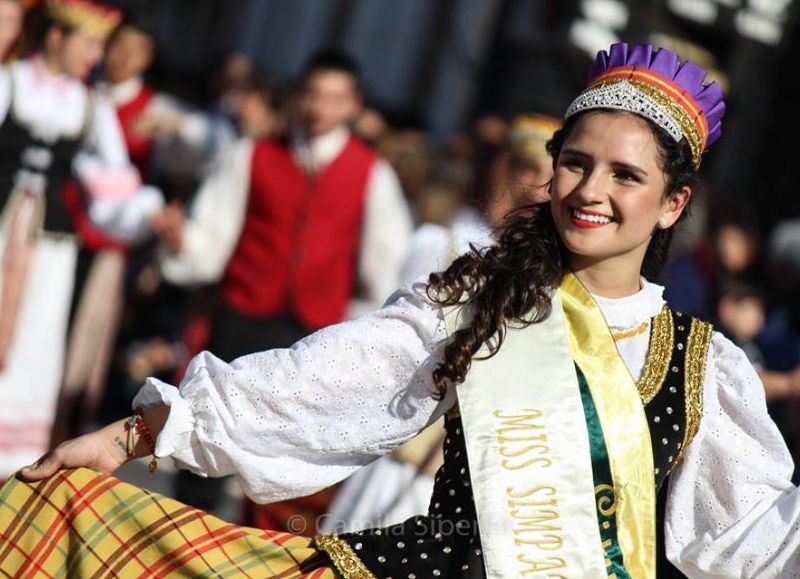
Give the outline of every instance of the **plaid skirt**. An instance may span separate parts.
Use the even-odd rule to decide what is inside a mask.
[[[60,472],[49,479],[31,484],[12,478],[0,490],[0,576],[19,578],[89,577],[93,578],[212,577],[296,578],[331,579],[340,577],[327,555],[315,546],[314,539],[284,533],[236,526],[176,501],[122,482],[115,478],[84,468]]]

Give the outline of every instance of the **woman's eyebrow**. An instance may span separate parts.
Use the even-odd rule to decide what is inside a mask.
[[[621,169],[644,176],[648,176],[648,172],[644,169],[636,165],[624,162],[616,161],[611,163],[612,166],[618,169]]]
[[[568,155],[575,156],[587,159],[591,159],[591,156],[584,152],[576,149],[566,148],[561,151],[561,155],[567,154]]]
[[[648,176],[648,172],[644,169],[636,165],[623,161],[613,161],[610,163],[615,169],[624,170],[644,176]],[[578,149],[570,148],[566,148],[561,151],[560,155],[567,155],[571,157],[576,157],[588,160],[592,159],[591,155]]]

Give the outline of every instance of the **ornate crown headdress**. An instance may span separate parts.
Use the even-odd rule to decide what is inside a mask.
[[[677,54],[664,48],[656,49],[647,44],[631,45],[620,43],[611,46],[609,51],[600,51],[589,73],[589,82],[586,88],[570,105],[564,119],[580,112],[593,109],[612,109],[628,111],[648,119],[666,131],[678,142],[685,138],[690,146],[695,168],[699,168],[703,151],[721,136],[721,121],[725,110],[724,93],[717,83],[704,83],[706,71],[690,61],[681,63]]]
[[[90,0],[47,0],[47,11],[50,17],[60,23],[104,37],[107,37],[122,20],[122,12],[112,7]]]

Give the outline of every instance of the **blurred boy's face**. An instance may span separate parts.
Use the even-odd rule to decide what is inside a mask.
[[[148,69],[152,62],[154,49],[152,38],[139,30],[129,27],[124,27],[114,36],[108,48],[105,61],[105,77],[111,84],[117,84],[141,75]]]
[[[21,33],[23,17],[23,12],[20,3],[16,1],[4,0],[0,0],[0,60],[4,59]]]
[[[747,298],[736,300],[730,297],[722,297],[719,304],[719,315],[720,321],[734,336],[741,343],[749,342],[756,338],[764,326],[764,307],[762,301],[756,298]]]
[[[339,125],[353,121],[361,110],[362,104],[355,80],[352,75],[344,71],[330,70],[318,70],[311,72],[305,81],[299,104],[300,121],[308,137],[315,137],[327,133]]]

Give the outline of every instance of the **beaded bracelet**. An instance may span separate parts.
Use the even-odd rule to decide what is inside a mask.
[[[126,444],[126,449],[129,457],[133,457],[135,453],[135,446],[132,439],[134,431],[144,439],[148,446],[152,455],[152,458],[148,465],[148,471],[153,474],[158,466],[158,458],[155,454],[155,443],[144,419],[142,408],[136,408],[133,415],[129,418],[126,424],[128,434],[128,438]]]

